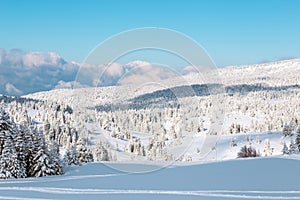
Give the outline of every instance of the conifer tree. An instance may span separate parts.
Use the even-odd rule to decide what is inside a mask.
[[[295,142],[299,152],[300,150],[300,127],[298,127],[296,134],[296,138]]]
[[[295,144],[293,139],[292,138],[290,143],[289,150],[290,155],[291,154],[296,152],[297,148],[296,144]]]
[[[5,142],[2,154],[0,158],[0,178],[1,178],[5,179],[26,177],[25,169],[24,171],[21,171],[20,163],[18,159],[17,153],[14,147],[14,145],[12,139],[9,137],[7,137],[5,141]]]
[[[283,144],[282,153],[285,154],[289,154],[289,151],[287,146],[285,142]]]
[[[80,165],[81,163],[78,157],[78,153],[75,147],[71,147],[73,148],[68,149],[65,154],[64,157],[64,163],[67,167],[67,165],[72,165],[72,164],[76,165]]]
[[[79,139],[77,143],[76,149],[77,149],[79,161],[82,162],[92,162],[93,160],[93,156],[89,149],[87,149],[87,148],[83,143],[81,139]]]

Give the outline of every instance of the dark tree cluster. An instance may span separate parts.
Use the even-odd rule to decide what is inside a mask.
[[[259,152],[256,151],[256,149],[250,146],[248,148],[246,145],[242,147],[240,151],[237,156],[239,158],[255,157],[259,157],[260,156]]]

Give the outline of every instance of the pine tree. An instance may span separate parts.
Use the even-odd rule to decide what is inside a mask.
[[[31,176],[32,175],[31,170],[31,165],[33,165],[33,159],[36,153],[37,149],[35,145],[34,139],[35,137],[35,131],[34,127],[30,127],[30,129],[24,128],[24,140],[26,152],[25,154],[26,158],[26,172],[27,176]]]
[[[240,151],[241,152],[238,152],[237,158],[241,158],[254,157],[258,157],[260,156],[258,152],[254,149],[256,148],[250,147],[252,146],[248,147],[246,145],[242,147]]]
[[[15,129],[14,124],[10,119],[10,117],[8,113],[2,108],[0,108],[0,155],[1,155],[3,150],[5,141],[7,137],[13,137],[15,133]]]
[[[63,174],[62,165],[60,159],[59,146],[56,141],[52,140],[51,140],[48,145],[48,149],[49,155],[51,159],[51,161],[53,164],[53,166],[55,170],[55,174],[58,175]]]
[[[101,142],[100,141],[97,145],[96,143],[95,155],[95,159],[98,161],[109,161],[109,154],[107,150],[107,149],[104,148]]]
[[[16,133],[17,133],[15,124],[14,122],[10,120],[10,116],[8,114],[4,109],[0,108],[0,158],[1,156],[0,163],[0,177],[3,178],[21,178],[26,177],[26,172],[24,164],[25,161],[24,158],[17,150],[19,150],[19,145],[17,144],[15,145],[14,139],[18,139]],[[20,158],[22,157],[23,159]]]
[[[297,147],[298,147],[298,151],[300,151],[300,127],[298,127],[296,134],[296,138],[295,142]]]
[[[71,147],[73,148],[68,149],[65,154],[64,157],[64,163],[67,167],[67,165],[73,165],[71,164],[77,165],[81,165],[81,161],[80,163],[78,156],[78,153],[75,147]]]
[[[11,122],[10,117],[8,113],[2,108],[0,108],[0,131],[6,131],[13,132],[13,127],[14,129],[13,125],[12,120]]]
[[[34,128],[32,133],[33,139],[33,148],[30,160],[29,161],[29,175],[32,176],[36,177],[54,175],[58,175],[62,173],[61,165],[60,164],[56,162],[58,158],[53,158],[53,155],[46,144],[44,136],[42,132],[37,131]]]
[[[5,142],[2,154],[0,158],[0,178],[7,179],[14,178],[18,178],[25,177],[25,171],[21,171],[20,163],[18,159],[17,153],[14,147],[14,145],[12,139],[9,137],[7,137]]]
[[[82,162],[92,162],[93,160],[93,156],[92,154],[83,143],[81,139],[79,139],[77,143],[76,149],[77,149],[79,161]]]
[[[17,159],[19,160],[20,164],[20,170],[22,173],[23,174],[22,177],[26,177],[27,175],[26,168],[27,170],[27,160],[26,162],[27,155],[27,151],[25,137],[24,131],[25,131],[23,127],[19,125],[17,135],[14,142],[15,143],[15,147],[17,154]]]
[[[286,136],[291,136],[292,131],[290,126],[286,124],[285,124],[283,128],[283,132],[282,130],[283,136],[288,137]]]
[[[296,152],[297,148],[296,144],[294,142],[292,138],[290,143],[289,150],[290,155],[291,154]]]
[[[283,144],[282,153],[285,154],[289,154],[289,151],[287,146],[285,142]]]
[[[264,148],[263,152],[265,153],[265,157],[266,156],[272,155],[272,150],[270,146],[270,140],[268,139],[266,139],[264,143]]]
[[[38,151],[33,160],[34,164],[31,167],[31,175],[35,177],[45,176],[52,175],[56,175],[56,172],[50,158],[46,153],[43,147],[40,147]]]

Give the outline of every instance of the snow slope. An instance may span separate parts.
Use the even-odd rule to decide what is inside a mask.
[[[300,59],[280,62],[249,66],[218,68],[220,82],[226,86],[245,84],[250,85],[258,83],[269,85],[265,88],[287,86],[286,89],[272,91],[245,92],[240,95],[226,96],[232,104],[227,104],[230,109],[225,115],[224,126],[224,134],[218,136],[217,140],[213,139],[207,154],[202,154],[204,140],[208,142],[211,136],[205,134],[208,130],[208,120],[204,118],[204,131],[200,133],[184,134],[180,144],[175,146],[169,145],[167,151],[179,157],[182,153],[183,161],[187,161],[190,157],[192,162],[167,162],[156,160],[151,161],[142,156],[132,159],[133,154],[122,150],[129,144],[128,140],[111,137],[112,129],[106,130],[91,122],[84,123],[93,131],[87,135],[91,147],[98,141],[108,141],[112,153],[117,156],[119,162],[108,162],[108,166],[97,162],[74,167],[67,167],[65,175],[61,176],[0,181],[0,199],[22,199],[26,198],[33,199],[174,199],[300,199],[300,175],[299,171],[300,157],[299,152],[292,155],[282,155],[282,149],[284,141],[288,147],[292,138],[296,136],[282,138],[281,129],[274,128],[267,131],[267,123],[279,113],[281,121],[274,125],[282,125],[293,117],[299,117],[299,106],[291,106],[299,97],[299,81]],[[57,90],[27,95],[27,97],[49,101],[55,101],[72,105],[76,116],[85,112],[90,112],[87,107],[109,104],[116,101],[121,102],[151,92],[162,89],[154,85],[140,86],[123,86],[96,88],[87,88],[71,90]],[[237,154],[244,145],[253,147],[260,152],[262,157],[253,159],[236,159]],[[199,78],[199,74],[189,74],[183,78],[190,84],[200,84],[204,81]],[[233,123],[241,125],[248,129],[237,133],[229,134],[228,129]],[[147,135],[136,131],[131,134],[140,139],[142,144],[146,145],[148,141]],[[169,87],[183,84],[176,80],[166,80],[165,85]],[[270,142],[271,153],[266,158],[264,150],[266,141]],[[278,112],[268,112],[273,104],[277,104]],[[230,146],[233,139],[237,146]],[[138,171],[144,173],[125,173]],[[268,101],[268,96],[272,97],[272,101]],[[266,126],[258,128],[260,123]],[[81,119],[74,117],[74,121]],[[255,129],[251,131],[251,124]],[[116,144],[120,150],[117,151]],[[247,109],[242,109],[247,105]],[[252,112],[248,111],[248,107]]]
[[[76,90],[64,89],[59,89],[43,92],[38,92],[33,94],[29,94],[23,97],[29,97],[35,99],[43,99],[49,100],[54,99],[63,102],[65,101],[69,103],[80,97],[85,99],[81,101],[90,106],[94,104],[103,104],[118,100],[133,98],[146,93],[150,93],[155,91],[182,85],[204,84],[213,83],[218,83],[226,85],[250,84],[261,83],[265,83],[271,86],[275,86],[294,85],[299,84],[300,80],[299,76],[300,68],[300,59],[294,59],[288,60],[261,64],[240,66],[228,66],[226,67],[200,71],[200,73],[191,73],[179,77],[158,81],[157,83],[153,82],[146,82],[142,84],[136,84],[128,85],[92,88],[76,88]],[[93,97],[93,100],[88,101],[86,100]]]
[[[185,166],[176,166],[159,170],[149,173],[134,174],[118,172],[101,163],[91,163],[76,167],[72,166],[66,169],[66,174],[62,176],[58,176],[0,181],[0,198],[3,199],[101,199],[209,199],[300,199],[299,165],[300,161],[298,160],[279,158],[265,158],[263,159],[244,159],[230,161],[216,162],[206,164]],[[131,168],[141,167],[141,164],[128,164],[112,163],[112,165],[126,165]]]

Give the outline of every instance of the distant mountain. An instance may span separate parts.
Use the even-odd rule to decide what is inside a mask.
[[[114,63],[97,65],[83,64],[73,62],[69,62],[63,59],[59,54],[52,52],[26,52],[16,49],[7,52],[3,49],[0,49],[0,94],[10,95],[14,95],[18,96],[41,91],[46,91],[60,88],[74,88],[90,86],[109,86],[135,83],[138,79],[140,83],[146,80],[151,81],[166,79],[174,76],[174,72],[169,69],[156,66],[144,61],[134,61],[126,64]]]
[[[83,63],[69,62],[62,58],[59,54],[52,52],[26,52],[16,49],[9,51],[0,48],[0,94],[19,96],[42,91],[48,91],[53,89],[76,88],[91,86],[137,85],[149,82],[158,83],[164,83],[169,87],[186,84],[196,84],[221,82],[226,84],[251,82],[264,82],[271,78],[274,83],[289,82],[293,81],[291,85],[300,80],[297,77],[300,71],[300,60],[296,59],[255,65],[243,66],[233,66],[222,68],[215,70],[216,74],[210,73],[212,71],[202,67],[196,68],[192,66],[185,67],[179,71],[174,71],[174,69],[143,61],[134,61],[126,64],[116,63],[94,65]]]
[[[69,81],[73,81],[79,68],[79,64],[72,62],[68,62],[64,60],[61,56],[56,53],[50,52],[46,53],[42,52],[33,52],[25,53],[19,50],[15,49],[8,52],[0,48],[0,93],[8,95],[20,95],[34,92],[50,90],[54,88],[61,80],[68,82]]]

